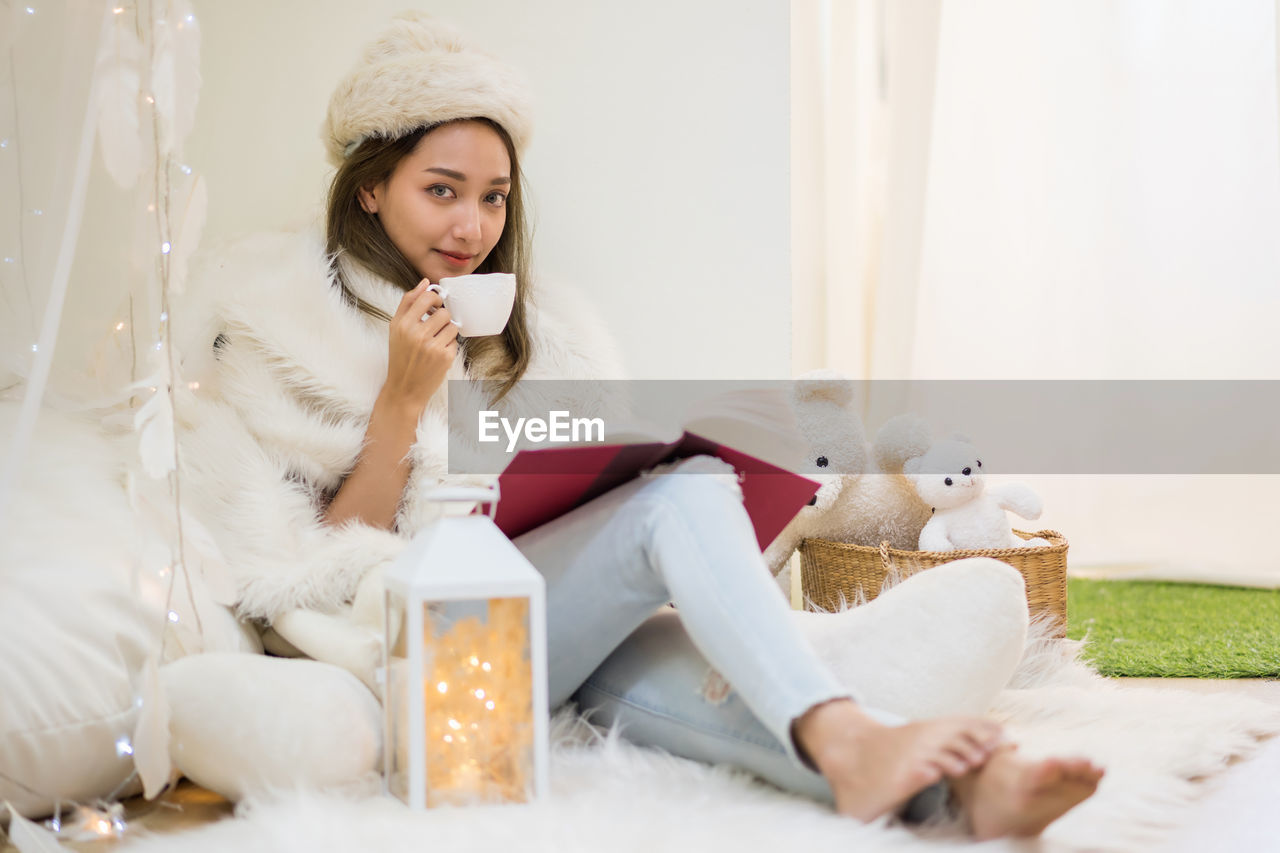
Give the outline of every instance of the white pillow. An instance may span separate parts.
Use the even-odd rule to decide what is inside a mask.
[[[381,766],[382,711],[373,694],[354,675],[335,665],[304,659],[289,659],[247,654],[205,654],[191,656],[160,668],[160,678],[170,705],[170,759],[189,779],[232,800],[283,789],[332,787],[364,782]]]
[[[135,517],[125,490],[122,461],[132,449],[130,442],[107,439],[98,425],[51,411],[42,411],[13,492],[0,519],[0,723],[0,772],[0,801],[8,800],[25,816],[50,814],[58,797],[82,802],[112,794],[132,773],[131,739],[137,720],[135,675],[160,648],[159,633],[166,617],[163,598],[150,594],[138,575],[147,541],[147,520]],[[207,646],[253,649],[227,610],[214,605],[201,611]],[[7,449],[17,420],[18,403],[0,401],[0,448]],[[184,596],[172,606],[186,625],[195,623]],[[166,654],[182,654],[183,642],[169,642]],[[136,781],[118,792],[122,797],[141,790]]]
[[[1024,579],[1016,569],[993,558],[978,557],[959,560],[916,573],[862,606],[834,614],[792,611],[799,628],[840,681],[868,705],[912,720],[947,715],[984,715],[1015,672],[1025,652],[1029,621]]]

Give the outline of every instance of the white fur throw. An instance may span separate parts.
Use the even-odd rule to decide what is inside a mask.
[[[884,818],[866,825],[834,815],[827,806],[777,790],[729,768],[708,766],[634,746],[615,736],[602,736],[567,711],[553,725],[552,798],[534,807],[451,808],[416,814],[378,795],[352,799],[333,795],[296,793],[242,804],[236,818],[183,834],[135,840],[121,848],[129,853],[258,853],[324,853],[360,849],[412,853],[425,849],[542,851],[564,853],[734,850],[738,853],[774,853],[783,850],[931,851],[943,850],[1022,851],[1131,851],[1164,849],[1209,786],[1196,778],[1220,774],[1228,756],[1248,756],[1259,750],[1258,736],[1280,733],[1280,710],[1254,699],[1166,689],[1121,688],[1091,672],[1077,657],[1082,643],[1047,638],[1043,623],[1034,623],[1020,667],[992,709],[1027,755],[1083,754],[1109,769],[1096,795],[1050,826],[1036,845],[999,840],[979,845],[967,842],[957,826],[910,830]]]

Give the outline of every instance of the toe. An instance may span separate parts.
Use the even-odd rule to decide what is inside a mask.
[[[964,751],[972,760],[985,761],[991,756],[993,745],[987,743],[987,739],[981,738],[970,731],[965,731],[959,739]]]
[[[1028,788],[1034,791],[1058,784],[1064,779],[1065,769],[1061,760],[1054,758],[1048,758],[1029,768],[1026,779]]]
[[[1065,774],[1073,780],[1083,782],[1092,783],[1101,778],[1101,768],[1096,766],[1088,758],[1076,758],[1065,762]]]
[[[966,759],[971,764],[977,766],[985,762],[989,756],[989,750],[974,738],[971,733],[965,733],[960,737],[955,739],[951,745],[952,750]]]
[[[908,784],[915,790],[923,789],[940,781],[945,775],[941,769],[932,763],[923,763],[911,769],[909,773]]]
[[[951,751],[943,750],[938,753],[933,762],[942,769],[946,775],[953,776],[963,775],[969,771],[969,764],[965,759]]]

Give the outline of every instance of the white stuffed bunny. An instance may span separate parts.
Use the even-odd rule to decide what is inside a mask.
[[[1016,483],[986,490],[981,460],[974,446],[961,438],[936,442],[921,454],[908,459],[904,465],[904,473],[913,484],[922,500],[933,508],[933,514],[920,533],[918,551],[939,551],[1028,547],[1052,544],[1041,538],[1025,540],[1013,533],[1005,510],[1027,519],[1037,519],[1042,511],[1042,500],[1028,486]]]
[[[902,475],[902,466],[921,433],[927,438],[929,432],[921,419],[903,415],[888,422],[877,434],[873,447],[868,447],[854,397],[853,384],[847,377],[830,370],[816,370],[798,377],[790,401],[805,442],[806,463],[796,471],[821,483],[819,490],[765,550],[764,559],[784,590],[789,589],[790,575],[786,569],[788,560],[804,538],[819,538],[876,546],[887,540],[895,548],[913,548],[930,509],[919,499],[912,484]]]

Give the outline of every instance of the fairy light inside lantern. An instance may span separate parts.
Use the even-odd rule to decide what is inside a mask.
[[[488,504],[490,514],[446,515],[417,535],[386,572],[387,632],[383,679],[386,726],[384,765],[387,791],[415,808],[474,803],[528,802],[547,791],[548,729],[545,622],[545,585],[541,575],[494,525],[492,517],[497,498],[497,488],[438,488],[429,499]]]

